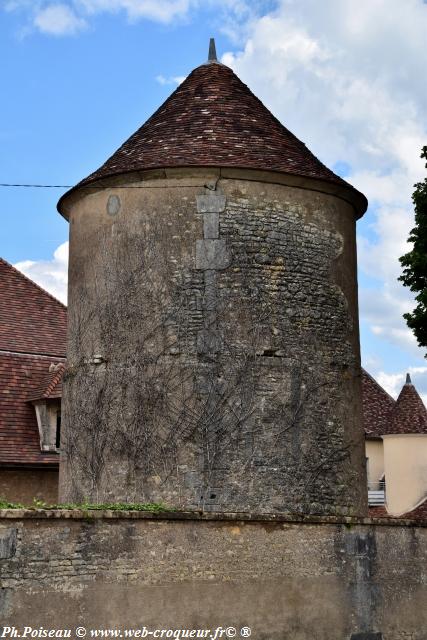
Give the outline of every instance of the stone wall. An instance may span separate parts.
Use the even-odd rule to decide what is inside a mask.
[[[44,501],[49,504],[56,504],[58,501],[58,469],[25,469],[13,468],[15,469],[0,468],[0,497],[9,502],[17,502],[25,505],[32,506],[35,499]]]
[[[164,501],[175,507],[209,510],[361,514],[366,513],[366,486],[361,405],[354,210],[349,203],[326,192],[269,182],[254,172],[241,172],[234,177],[197,176],[189,170],[172,179],[155,178],[85,192],[70,209],[70,254],[68,371],[64,384],[61,484],[61,500]]]
[[[116,629],[124,633],[124,629],[207,629],[250,626],[253,640],[380,640],[426,640],[427,634],[427,528],[405,521],[357,519],[328,517],[284,517],[262,516],[243,519],[241,515],[204,515],[177,513],[154,516],[142,513],[4,512],[0,512],[0,620],[7,626],[60,629],[78,627]]]

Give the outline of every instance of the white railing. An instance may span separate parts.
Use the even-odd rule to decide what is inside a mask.
[[[368,504],[371,506],[377,506],[385,504],[385,481],[380,481],[376,483],[368,483]]]

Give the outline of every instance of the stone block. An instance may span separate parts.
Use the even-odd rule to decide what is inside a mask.
[[[219,236],[219,214],[216,212],[209,212],[204,214],[203,220],[204,228],[204,239],[217,239]]]
[[[231,259],[230,253],[226,245],[225,240],[217,239],[210,239],[206,240],[196,240],[196,269],[207,270],[225,269],[230,265]]]
[[[220,352],[222,347],[222,343],[221,336],[216,333],[216,332],[208,330],[202,330],[198,333],[197,340],[197,349],[198,353],[216,353]]]
[[[216,194],[200,195],[196,196],[197,208],[199,213],[221,212],[225,210],[226,199],[224,195],[214,193]]]
[[[16,552],[16,548],[17,530],[14,528],[9,528],[7,529],[0,529],[0,560],[10,558],[14,556]]]

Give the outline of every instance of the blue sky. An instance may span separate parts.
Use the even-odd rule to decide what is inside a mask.
[[[371,0],[365,3],[354,0],[280,0],[264,2],[237,0],[0,0],[0,55],[2,71],[2,96],[0,102],[0,182],[73,184],[99,166],[172,93],[180,79],[206,59],[209,37],[215,36],[219,54],[266,104],[321,160],[364,192],[371,204],[358,229],[361,335],[363,363],[393,395],[397,393],[408,369],[421,392],[427,395],[427,363],[401,316],[414,305],[409,293],[395,280],[400,272],[398,257],[407,250],[406,238],[414,220],[410,198],[413,183],[426,175],[419,157],[422,145],[427,143],[427,87],[420,80],[427,67],[425,36],[427,29],[427,5],[421,0]],[[0,189],[0,254],[60,297],[65,291],[68,225],[56,212],[56,203],[64,189]]]

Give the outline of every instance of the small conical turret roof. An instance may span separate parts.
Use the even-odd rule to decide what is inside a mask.
[[[366,198],[319,161],[299,139],[280,123],[230,68],[216,61],[215,44],[211,40],[208,62],[196,68],[148,120],[97,170],[80,183],[77,188],[101,179],[134,171],[163,168],[192,167],[213,167],[242,168],[274,171],[328,182],[347,190],[351,200],[357,202],[358,213],[363,214],[367,205]]]
[[[391,426],[388,433],[393,434],[415,434],[420,433],[427,434],[427,411],[422,400],[415,387],[411,382],[409,374],[407,380],[400,393],[391,414]]]

